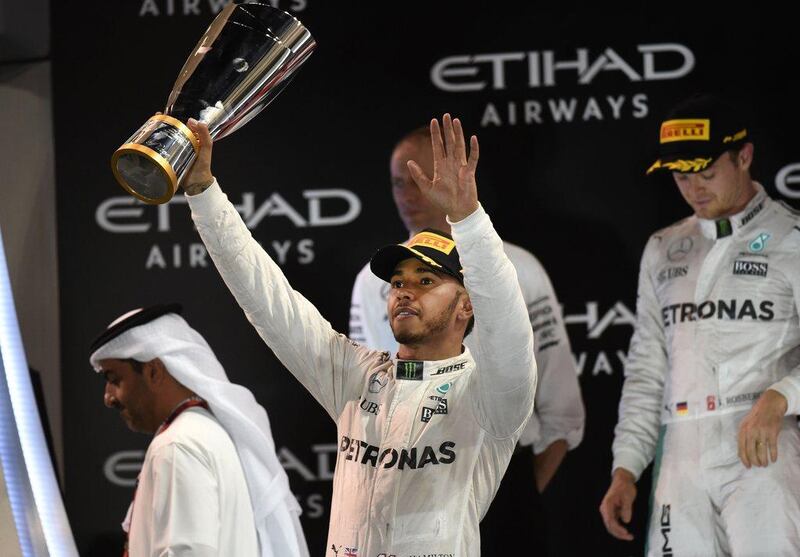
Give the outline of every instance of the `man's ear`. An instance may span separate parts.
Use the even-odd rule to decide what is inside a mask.
[[[737,155],[737,165],[744,170],[749,170],[753,160],[754,147],[753,143],[749,143],[744,144]]]
[[[169,375],[165,366],[161,360],[157,358],[145,363],[143,367],[143,374],[148,382],[152,386],[158,386],[162,384]]]
[[[472,304],[468,294],[464,292],[461,298],[460,303],[459,317],[460,317],[467,321],[473,317],[474,313]]]

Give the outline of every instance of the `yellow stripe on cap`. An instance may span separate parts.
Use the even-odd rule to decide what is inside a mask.
[[[727,136],[723,139],[723,143],[735,142],[740,140],[747,136],[747,129],[743,129],[731,136]]]
[[[455,246],[455,242],[443,236],[428,232],[422,232],[412,238],[407,245],[407,247],[411,248],[418,245],[434,249],[448,255],[451,253]]]
[[[429,257],[415,249],[405,246],[410,251],[422,259],[426,263],[434,267],[443,268],[441,264],[438,263]]]
[[[663,168],[682,173],[694,172],[698,172],[705,169],[712,162],[713,158],[697,158],[690,160],[678,160],[666,162],[658,160],[647,170],[647,174],[649,174],[656,170]]]
[[[710,119],[679,119],[677,120],[669,120],[662,123],[660,131],[660,142],[661,144],[679,141],[710,141]]]

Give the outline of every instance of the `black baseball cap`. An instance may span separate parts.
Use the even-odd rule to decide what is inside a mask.
[[[748,129],[739,111],[725,101],[712,95],[702,95],[687,99],[674,107],[661,124],[659,138],[658,159],[647,171],[647,175],[660,169],[684,173],[694,173],[704,171],[721,155],[728,150],[735,149],[750,140]]]
[[[378,250],[371,259],[370,266],[373,273],[384,281],[389,282],[398,264],[402,261],[409,258],[415,258],[437,270],[450,275],[463,283],[463,274],[459,256],[455,243],[451,236],[445,232],[428,228],[417,234],[405,244],[395,244],[386,246]]]

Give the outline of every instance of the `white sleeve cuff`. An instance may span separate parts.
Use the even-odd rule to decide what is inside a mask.
[[[785,415],[796,415],[800,414],[800,378],[790,375],[785,377],[768,388],[783,395],[787,401],[787,410]]]
[[[649,463],[644,457],[635,451],[622,449],[624,450],[617,450],[614,455],[612,467],[612,473],[618,468],[623,468],[632,473],[637,481]]]
[[[568,450],[574,449],[581,443],[583,436],[583,424],[570,430],[562,431],[548,430],[547,428],[543,428],[538,439],[533,444],[533,452],[537,455],[543,452],[553,443],[560,440],[564,440],[567,444]]]
[[[463,219],[455,222],[450,220],[449,216],[445,218],[451,226],[454,234],[457,233],[463,236],[468,236],[477,230],[481,230],[486,219],[488,219],[488,216],[480,203],[478,208],[472,213]]]
[[[219,212],[227,202],[227,196],[221,189],[215,177],[211,186],[199,194],[193,195],[184,194],[194,217],[201,219],[213,216]]]

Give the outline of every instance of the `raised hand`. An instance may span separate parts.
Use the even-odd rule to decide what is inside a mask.
[[[477,187],[475,173],[479,156],[479,147],[476,135],[470,137],[470,151],[467,155],[463,131],[459,119],[451,119],[450,114],[445,114],[442,119],[442,128],[436,118],[431,120],[430,129],[434,162],[434,175],[430,179],[415,161],[408,161],[408,167],[411,175],[422,193],[454,222],[462,220],[478,209]]]
[[[212,150],[213,142],[206,124],[190,118],[187,124],[190,129],[197,137],[200,144],[200,149],[196,160],[186,177],[181,181],[181,186],[188,195],[195,195],[201,193],[212,184],[214,179],[211,169]]]

